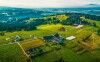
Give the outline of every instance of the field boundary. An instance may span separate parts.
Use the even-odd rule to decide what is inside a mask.
[[[28,55],[20,44],[18,41],[17,43],[20,47],[25,55],[29,58],[30,58],[29,55]]]

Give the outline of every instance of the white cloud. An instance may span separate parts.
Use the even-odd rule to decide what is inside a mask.
[[[66,7],[73,6],[77,6],[85,4],[87,4],[91,1],[87,0],[0,0],[0,5],[5,6],[19,6],[32,7]]]

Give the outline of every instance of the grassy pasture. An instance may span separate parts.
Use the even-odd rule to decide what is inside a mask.
[[[23,36],[21,37],[25,40],[30,39],[30,35],[37,36],[35,37],[40,37],[50,35],[57,33],[64,33],[57,30],[60,29],[58,28],[65,27],[67,31],[68,30],[73,27],[71,26],[66,26],[59,24],[56,25],[52,24],[50,25],[45,25],[37,26],[37,30],[31,31],[23,31],[9,32],[5,33],[5,36],[0,36],[0,45],[10,43],[8,42],[12,42],[12,40],[10,39],[11,40],[6,40],[6,38],[13,38],[11,37],[14,36],[18,35]],[[66,32],[65,31],[65,33],[66,33]]]
[[[64,58],[65,62],[98,62],[96,60],[99,58],[97,54],[95,54],[88,52],[84,52],[87,51],[86,49],[81,46],[83,48],[82,51],[78,52],[76,52],[69,48],[72,47],[78,44],[77,40],[78,41],[82,41],[82,39],[94,33],[96,36],[95,30],[98,28],[92,27],[87,25],[82,28],[78,29],[76,29],[73,27],[67,28],[69,27],[64,27],[69,31],[65,32],[61,32],[57,30],[60,26],[61,28],[61,26],[60,24],[58,28],[57,24],[56,27],[57,25],[56,29],[52,29],[56,26],[52,25],[51,26],[49,25],[45,25],[47,26],[43,25],[42,25],[37,28],[41,30],[45,30],[45,29],[50,31],[54,31],[58,33],[65,38],[68,36],[69,36],[73,35],[77,37],[77,38],[71,41],[67,41],[63,42],[66,43],[66,47],[61,47],[63,48],[59,51],[50,52],[50,53],[42,55],[43,56],[39,56],[33,59],[33,62],[40,62],[38,61],[44,62],[48,60],[48,62],[53,62],[53,61],[58,59],[62,57]],[[82,49],[79,47],[75,47],[77,48],[73,48],[76,50]],[[90,40],[91,39],[93,38],[89,38],[89,39],[87,39],[91,44]],[[100,38],[98,35],[97,38],[97,39]],[[96,51],[94,51],[94,52],[100,54]],[[79,55],[80,54],[82,55]]]
[[[61,50],[57,51],[53,51],[49,53],[45,54],[41,56],[39,56],[33,59],[33,62],[41,62],[39,61],[43,62],[47,61],[50,62],[54,62],[52,61],[57,60],[62,57],[65,61],[66,62],[93,62],[94,61],[95,62],[96,58],[95,56],[88,52],[81,54],[83,55],[78,55],[77,53],[72,50],[65,47],[64,46]]]
[[[29,48],[33,48],[41,46],[45,44],[43,41],[38,39],[39,40],[35,40],[24,42],[22,42],[21,45],[22,46],[24,50],[28,50]]]
[[[27,62],[27,58],[23,53],[21,49],[18,44],[8,44],[10,45],[6,45],[0,46],[0,62]]]
[[[85,50],[85,47],[80,53],[79,51],[77,52],[73,51],[72,47],[73,47],[78,44],[78,41],[82,41],[82,39],[91,34],[94,34],[94,36],[96,44],[93,45],[98,46],[99,46],[100,42],[99,44],[100,41],[99,40],[100,36],[97,36],[96,33],[97,28],[90,26],[87,25],[82,28],[76,29],[75,30],[74,26],[67,26],[59,24],[56,25],[52,24],[50,25],[45,25],[37,26],[37,30],[31,31],[20,31],[16,32],[18,31],[11,33],[6,33],[6,35],[2,37],[0,37],[1,41],[0,40],[0,44],[3,44],[11,42],[12,41],[5,41],[5,38],[18,35],[22,36],[24,40],[30,39],[29,35],[34,35],[32,36],[40,37],[50,35],[57,33],[58,33],[65,38],[69,36],[76,36],[77,38],[73,40],[69,41],[68,40],[64,40],[65,46],[62,46],[61,50],[57,50],[57,51],[55,50],[51,52],[44,54],[40,56],[38,56],[32,59],[33,61],[34,62],[44,62],[48,61],[49,62],[54,62],[52,61],[57,60],[62,57],[64,58],[65,62],[96,62],[97,59],[100,59],[100,57],[98,55],[100,52],[98,50],[94,50],[93,53],[87,52],[83,53],[82,52],[86,51]],[[21,44],[25,50],[26,50],[31,47],[39,46],[45,44],[44,42],[38,39],[36,40],[34,40],[25,42],[21,42]],[[92,37],[93,35],[86,40],[88,42],[86,43],[93,44],[93,37]],[[62,27],[64,27],[67,31],[64,32],[62,31],[57,30]],[[75,47],[77,48],[73,48],[76,50],[82,49],[79,47]],[[47,46],[47,48],[45,47],[43,48],[49,49]],[[83,54],[79,55],[81,53],[82,53]],[[18,50],[17,48],[16,50]]]

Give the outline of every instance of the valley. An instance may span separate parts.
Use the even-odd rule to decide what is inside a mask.
[[[1,8],[0,11],[0,55],[0,62],[48,62],[46,61],[51,62],[100,62],[100,17],[99,13],[97,14],[92,14],[88,12],[89,10],[94,11],[97,11],[97,9],[93,10],[89,9],[88,11],[87,8],[83,9],[71,8],[71,9],[61,8],[57,8],[53,9],[53,8],[38,9],[18,8],[11,8],[7,9],[6,7],[3,12]],[[69,10],[74,9],[73,11],[71,11]],[[75,11],[77,9],[77,12]],[[82,9],[82,13],[81,10],[81,9]],[[61,10],[63,11],[60,11]]]

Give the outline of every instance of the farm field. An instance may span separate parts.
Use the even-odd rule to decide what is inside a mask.
[[[5,33],[5,36],[0,36],[0,39],[1,41],[0,41],[0,45],[9,43],[13,41],[10,39],[10,40],[6,40],[6,38],[12,38],[12,36],[16,36],[16,35],[22,36],[23,39],[26,40],[30,39],[30,35],[36,36],[36,37],[42,37],[42,36],[51,35],[57,33],[61,34],[62,36],[66,37],[66,36],[74,35],[76,31],[80,29],[73,29],[74,27],[73,26],[64,26],[65,25],[57,24],[57,25],[51,24],[50,26],[48,23],[47,25],[41,25],[41,26],[37,26],[37,30],[34,30],[34,31],[16,31],[16,32],[7,32],[7,33]],[[58,30],[59,28],[64,27],[67,30],[66,32],[63,32]],[[67,31],[69,31],[67,32]],[[55,29],[56,28],[56,29]],[[91,28],[92,29],[92,28]],[[73,29],[73,30],[72,29]],[[45,34],[46,33],[46,34]],[[66,35],[67,34],[67,35]]]
[[[5,44],[11,42],[12,42],[11,39],[7,41],[4,39],[8,38],[12,38],[12,36],[14,36],[18,35],[23,36],[21,37],[25,40],[30,39],[30,35],[36,36],[37,37],[41,37],[47,35],[49,35],[57,33],[59,28],[64,27],[67,29],[65,30],[70,29],[73,27],[71,26],[65,26],[60,24],[54,25],[55,24],[49,25],[50,24],[46,25],[37,26],[37,30],[29,31],[23,31],[9,32],[5,33],[5,36],[0,36],[0,41],[1,39],[0,44],[0,45]],[[45,26],[46,26],[46,27],[45,28]],[[46,29],[47,28],[49,29]],[[55,28],[56,28],[56,29],[55,30]],[[60,31],[59,30],[59,32],[60,32]],[[45,35],[45,33],[46,33],[46,34]]]
[[[29,48],[33,48],[41,46],[45,44],[43,41],[39,40],[31,40],[33,41],[22,42],[21,45],[22,46],[24,50],[28,50]]]
[[[65,61],[66,62],[81,62],[79,61],[84,62],[93,62],[91,61],[96,62],[98,62],[96,60],[98,59],[99,60],[100,57],[97,55],[98,54],[99,54],[100,53],[96,51],[98,50],[95,50],[91,52],[89,51],[87,47],[83,47],[83,50],[78,52],[74,51],[75,50],[81,49],[79,48],[83,46],[82,45],[79,47],[71,48],[78,44],[77,40],[78,41],[82,41],[82,39],[90,35],[92,35],[91,37],[87,39],[87,45],[88,43],[90,47],[94,47],[99,45],[98,44],[100,43],[100,41],[96,39],[99,39],[100,37],[96,35],[96,31],[95,33],[96,28],[88,26],[87,25],[82,28],[78,29],[74,29],[74,27],[72,26],[65,26],[65,28],[69,31],[63,32],[57,30],[62,26],[60,25],[56,26],[58,25],[56,25],[52,27],[52,24],[51,26],[49,25],[45,26],[47,25],[42,25],[38,27],[38,29],[45,30],[45,29],[50,31],[51,30],[52,32],[52,28],[54,30],[53,31],[57,32],[58,33],[65,38],[68,36],[69,36],[73,35],[77,37],[76,39],[71,41],[66,41],[65,39],[65,42],[64,42],[66,46],[62,46],[61,50],[57,51],[53,51],[49,53],[39,56],[35,58],[33,58],[33,62],[39,62],[39,61],[43,62],[49,60],[48,62],[50,61],[51,62],[55,60],[57,60],[61,58],[62,56]],[[93,41],[93,36],[95,37],[95,41]],[[93,31],[89,31],[87,30],[91,30],[94,29]],[[97,44],[93,45],[92,44],[94,43],[93,42]],[[58,29],[54,29],[53,28],[55,27]],[[91,42],[88,41],[92,40],[91,41]],[[45,58],[45,60],[42,59]],[[83,34],[80,33],[85,33]],[[98,53],[96,54],[94,53]],[[80,53],[82,54],[79,54]],[[84,61],[81,61],[82,60]]]
[[[100,62],[100,0],[91,1],[89,0],[0,0],[0,62]]]
[[[61,58],[62,57],[65,61],[66,62],[93,62],[91,61],[96,62],[98,62],[96,61],[97,59],[98,58],[99,61],[100,57],[99,57],[95,57],[98,55],[94,54],[90,53],[91,52],[86,52],[80,55],[77,54],[77,53],[66,47],[63,47],[61,50],[57,51],[53,51],[49,53],[45,54],[41,56],[39,56],[35,58],[33,58],[33,62],[39,62],[39,61],[43,62],[47,61],[50,62],[54,62],[52,61],[57,60]],[[42,59],[45,58],[45,60]],[[96,53],[98,54],[97,51]]]
[[[0,62],[27,62],[27,60],[28,58],[24,55],[22,50],[21,49],[18,44],[14,43],[16,44],[9,44],[0,46]]]
[[[68,40],[64,40],[64,45],[62,45],[60,50],[54,50],[45,54],[38,56],[34,58],[32,58],[32,61],[35,62],[41,62],[39,61],[43,62],[47,61],[50,62],[54,62],[52,61],[57,60],[61,58],[62,58],[66,61],[64,62],[81,62],[79,61],[84,62],[93,62],[91,61],[95,62],[95,60],[99,60],[100,58],[97,54],[99,54],[99,51],[98,51],[100,48],[97,48],[98,47],[100,42],[99,38],[100,38],[98,35],[97,36],[95,31],[97,30],[97,28],[87,25],[81,28],[77,29],[73,26],[69,26],[58,24],[54,25],[54,24],[49,25],[48,23],[47,25],[43,25],[37,26],[37,30],[31,31],[20,31],[16,32],[18,31],[11,33],[6,33],[4,37],[0,38],[2,39],[1,44],[1,45],[11,42],[10,40],[8,41],[6,41],[6,43],[3,42],[5,38],[13,36],[19,35],[23,37],[24,41],[19,41],[24,50],[28,50],[29,48],[33,48],[43,45],[45,45],[45,42],[43,40],[39,39],[38,38],[40,38],[44,36],[56,34],[54,33],[57,33],[64,37],[65,38],[69,36],[76,36],[76,39],[70,41]],[[82,38],[83,39],[86,38],[88,36],[91,35],[86,41],[85,44],[86,44],[84,48],[83,44],[80,43],[80,47],[78,44],[79,44],[78,41],[83,42]],[[29,35],[34,35],[36,38],[37,36],[37,40],[33,39],[30,39]],[[59,31],[58,29],[62,27],[63,27],[67,30],[65,31]],[[45,46],[43,47],[47,49],[52,49],[52,46],[48,48],[49,47]],[[93,39],[93,35],[95,38],[95,44],[92,42],[94,42]],[[91,48],[95,48],[93,51],[88,49],[90,49]],[[17,49],[15,48],[15,50],[19,50]],[[93,31],[88,31],[91,30]],[[93,28],[94,30],[92,30]],[[30,40],[28,40],[29,38]],[[88,47],[87,45],[88,43]],[[45,57],[45,61],[44,59]],[[82,34],[83,33],[85,34]]]
[[[100,53],[96,51],[99,51],[95,49],[94,51],[90,51],[88,50],[89,48],[88,47],[93,48],[91,47],[95,48],[93,47],[97,46],[96,49],[100,43],[99,37],[100,38],[98,35],[97,36],[95,31],[97,28],[92,27],[85,25],[87,26],[85,26],[82,28],[78,29],[73,29],[72,31],[69,29],[71,31],[66,32],[62,32],[62,33],[58,31],[58,33],[62,35],[62,36],[66,38],[67,35],[68,36],[73,35],[77,37],[77,39],[71,41],[67,41],[63,42],[67,45],[66,46],[62,46],[61,50],[57,51],[59,50],[55,51],[42,55],[43,56],[39,56],[35,58],[33,58],[33,62],[40,62],[38,61],[44,62],[48,60],[50,60],[48,62],[50,61],[51,62],[55,60],[57,60],[61,58],[62,56],[65,61],[66,62],[98,62],[100,58],[100,56],[96,55]],[[79,47],[82,47],[82,45],[78,47],[72,48],[78,44],[77,40],[78,41],[82,42],[83,40],[82,39],[90,35],[91,35],[86,41],[88,42],[85,42],[89,45],[88,46],[87,48],[86,44],[84,48],[83,46],[83,50],[78,52],[75,52],[81,48]],[[38,27],[41,29],[44,29],[45,31],[45,28],[49,27],[48,30],[50,29],[50,26],[44,27],[46,25],[42,26],[44,25]],[[91,30],[94,29],[93,31],[88,31]],[[95,41],[92,40],[95,38]],[[45,60],[42,59],[45,58]],[[66,36],[63,35],[65,34]],[[76,51],[74,51],[75,49]],[[73,31],[74,30],[74,33]],[[82,34],[83,33],[85,34]],[[82,54],[79,54],[80,53]]]

